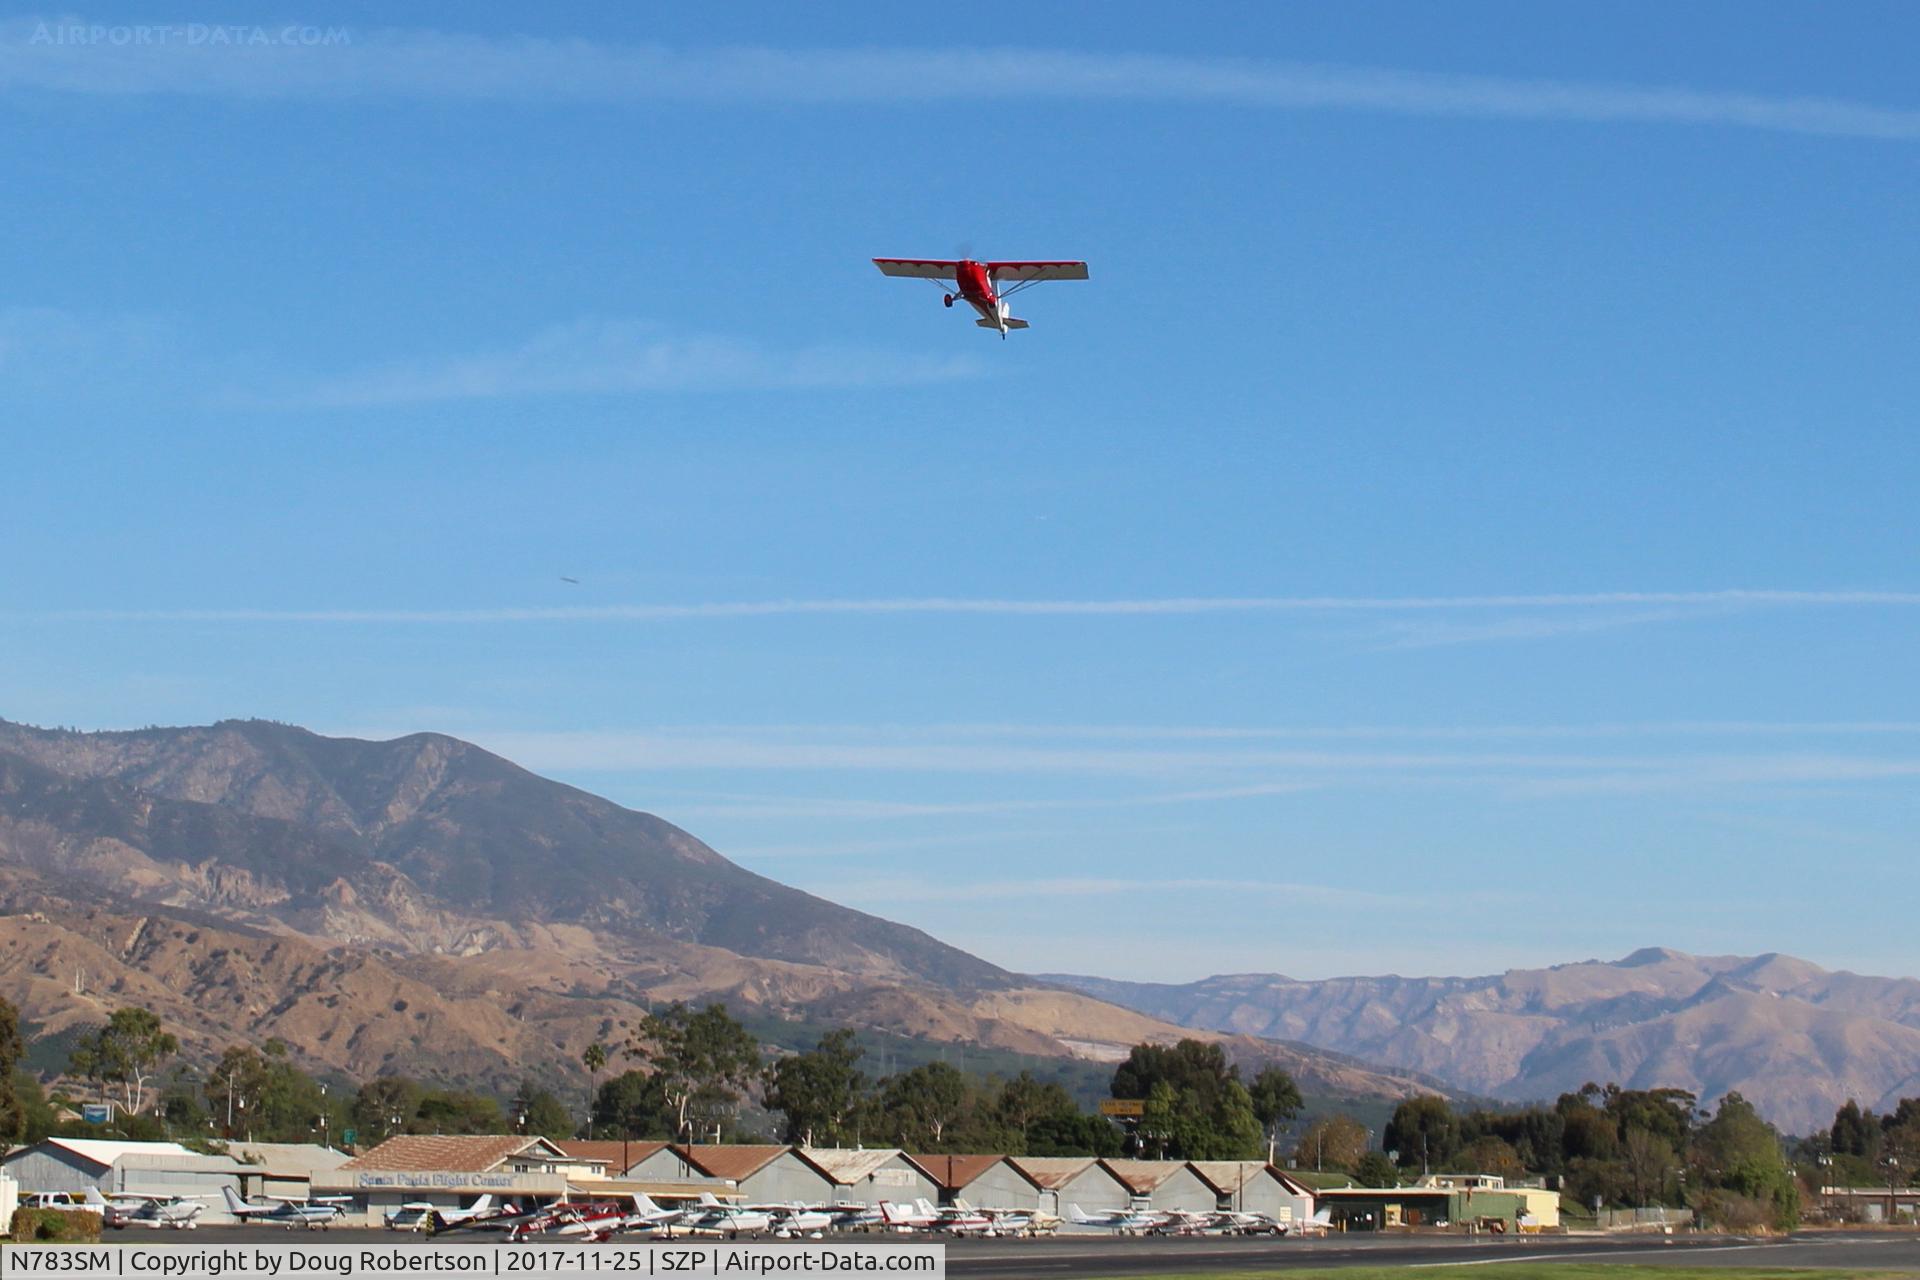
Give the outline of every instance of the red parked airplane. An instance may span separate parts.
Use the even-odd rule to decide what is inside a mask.
[[[1028,262],[982,262],[971,260],[927,260],[875,258],[874,263],[884,275],[954,282],[953,291],[944,295],[945,306],[952,307],[957,297],[979,313],[978,326],[998,330],[1004,339],[1010,329],[1027,329],[1029,322],[1010,316],[1008,298],[1035,283],[1054,280],[1087,280],[1087,263],[1074,261]]]

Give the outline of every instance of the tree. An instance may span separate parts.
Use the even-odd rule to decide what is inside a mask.
[[[25,1141],[29,1121],[26,1107],[21,1097],[16,1078],[25,1047],[16,1006],[0,997],[0,1146]]]
[[[552,1092],[530,1079],[523,1079],[511,1102],[514,1123],[517,1131],[525,1134],[564,1138],[571,1135],[575,1128],[573,1116],[563,1102]]]
[[[1634,1207],[1646,1207],[1658,1201],[1675,1166],[1675,1152],[1664,1137],[1643,1128],[1628,1129],[1621,1146],[1621,1160],[1628,1197]]]
[[[1693,1147],[1694,1164],[1706,1185],[1768,1205],[1775,1227],[1789,1229],[1798,1223],[1799,1198],[1798,1185],[1785,1159],[1779,1135],[1738,1092],[1730,1091],[1722,1098],[1712,1120],[1699,1129]]]
[[[1396,1153],[1399,1165],[1409,1168],[1418,1165],[1424,1175],[1435,1166],[1446,1166],[1452,1162],[1459,1148],[1459,1124],[1446,1100],[1436,1095],[1420,1095],[1402,1101],[1396,1108],[1383,1133],[1383,1147]]]
[[[106,1025],[80,1042],[75,1055],[83,1059],[89,1077],[119,1087],[121,1103],[130,1114],[139,1115],[146,1101],[147,1085],[161,1063],[178,1051],[178,1040],[163,1028],[157,1015],[141,1007],[124,1007],[111,1014]]]
[[[1117,1099],[1144,1099],[1146,1111],[1137,1132],[1142,1141],[1163,1156],[1184,1159],[1246,1159],[1259,1153],[1261,1130],[1250,1095],[1220,1045],[1187,1038],[1172,1046],[1147,1043],[1135,1045],[1112,1079],[1110,1093]]]
[[[1269,1065],[1259,1070],[1248,1090],[1253,1113],[1268,1139],[1268,1158],[1272,1161],[1280,1127],[1298,1115],[1304,1105],[1304,1100],[1296,1083],[1288,1073],[1277,1066]]]
[[[627,1054],[647,1064],[658,1078],[675,1118],[674,1136],[691,1139],[696,1121],[715,1118],[735,1107],[760,1068],[758,1046],[744,1027],[728,1015],[723,1004],[712,1004],[696,1012],[678,1002],[659,1014],[648,1014],[627,1047]]]
[[[1046,1122],[1080,1118],[1080,1112],[1067,1090],[1057,1082],[1039,1080],[1028,1070],[1024,1070],[1004,1083],[992,1105],[994,1118],[1017,1137],[1018,1154],[1030,1154],[1029,1145],[1037,1126]],[[1111,1126],[1102,1121],[1101,1126],[1110,1130]]]
[[[1363,1187],[1386,1188],[1396,1187],[1399,1181],[1398,1166],[1382,1152],[1368,1151],[1358,1162],[1353,1171],[1356,1182]]]
[[[1877,1154],[1882,1132],[1882,1127],[1870,1111],[1865,1111],[1850,1097],[1837,1111],[1830,1132],[1830,1148],[1833,1153],[1871,1159]]]
[[[359,1090],[352,1107],[351,1114],[355,1124],[362,1132],[374,1136],[374,1141],[380,1141],[395,1133],[408,1131],[418,1115],[424,1092],[417,1083],[407,1077],[380,1077],[366,1083]]]
[[[852,1030],[842,1028],[823,1035],[812,1051],[790,1055],[775,1062],[767,1071],[766,1107],[784,1114],[783,1140],[809,1146],[847,1146],[854,1118],[867,1093],[868,1080],[856,1065],[863,1055]]]
[[[1300,1137],[1293,1153],[1294,1167],[1353,1172],[1368,1151],[1368,1135],[1366,1129],[1350,1116],[1335,1114],[1314,1120]]]
[[[1511,1179],[1524,1175],[1528,1170],[1513,1146],[1497,1135],[1487,1134],[1474,1139],[1462,1147],[1452,1162],[1456,1171],[1489,1174]]]
[[[220,1122],[227,1137],[231,1138],[244,1131],[247,1119],[260,1113],[259,1102],[267,1086],[267,1069],[265,1061],[252,1046],[236,1044],[228,1047],[205,1078],[203,1088],[209,1109]]]
[[[437,1134],[498,1134],[507,1131],[506,1119],[496,1098],[467,1091],[455,1090],[430,1090],[422,1096],[413,1126],[416,1131]]]
[[[589,1116],[587,1138],[592,1139],[593,1110],[597,1086],[597,1076],[599,1071],[605,1067],[608,1059],[607,1050],[603,1044],[597,1041],[588,1045],[582,1054],[582,1062],[589,1076],[589,1086],[587,1098]]]
[[[625,1139],[659,1136],[673,1137],[675,1118],[659,1078],[637,1070],[629,1070],[611,1078],[601,1084],[595,1096],[592,1112],[592,1123]]]
[[[947,1062],[935,1061],[888,1078],[883,1085],[881,1102],[890,1129],[898,1138],[901,1145],[937,1151],[943,1147],[947,1129],[963,1116],[969,1100],[967,1080],[959,1070]]]

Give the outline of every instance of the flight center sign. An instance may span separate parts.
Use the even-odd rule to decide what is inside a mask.
[[[364,1191],[387,1190],[467,1190],[548,1194],[566,1191],[565,1175],[541,1173],[485,1173],[458,1171],[391,1171],[357,1170],[336,1172],[331,1178],[323,1175],[315,1179],[316,1186],[323,1183],[328,1190]]]
[[[8,1245],[0,1248],[0,1280],[33,1277],[113,1277],[119,1280],[215,1280],[244,1277],[278,1280],[312,1276],[332,1280],[361,1280],[400,1276],[514,1277],[559,1274],[669,1275],[694,1280],[723,1277],[757,1278],[823,1275],[893,1275],[945,1280],[945,1245],[811,1243],[741,1245],[717,1242],[685,1243],[473,1245],[367,1245],[287,1244],[200,1247],[135,1244],[107,1246]]]

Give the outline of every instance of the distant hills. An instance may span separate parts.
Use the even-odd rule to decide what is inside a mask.
[[[1879,1110],[1920,1092],[1920,981],[1831,972],[1789,956],[1705,957],[1651,947],[1614,962],[1592,961],[1471,978],[1357,977],[1305,982],[1274,974],[1223,975],[1180,986],[1050,974],[1046,980],[1183,1025],[1299,1041],[1393,1067],[1431,1073],[1473,1092],[1513,1101],[1551,1099],[1588,1081],[1688,1088],[1708,1100],[1738,1090],[1780,1128],[1802,1134],[1830,1125],[1835,1111],[1849,1096]]]
[[[263,720],[97,734],[0,724],[0,985],[46,1041],[100,1021],[119,1003],[142,1003],[161,1013],[192,1055],[209,1056],[232,1041],[281,1037],[312,1067],[365,1077],[387,1070],[497,1086],[530,1072],[574,1072],[588,1042],[615,1041],[657,1001],[720,998],[747,1012],[1038,1055],[1114,1060],[1133,1042],[1177,1038],[1182,1028],[1083,994],[1034,983],[917,930],[829,902],[746,871],[673,824],[533,774],[469,743],[432,733],[379,742],[334,738]],[[1317,1093],[1397,1098],[1423,1086],[1411,1074],[1377,1071],[1340,1055],[1226,1032],[1208,1033],[1245,1061],[1277,1060]]]

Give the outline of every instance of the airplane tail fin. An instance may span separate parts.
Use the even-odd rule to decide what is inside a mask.
[[[661,1212],[656,1203],[646,1193],[637,1193],[633,1197],[636,1210],[639,1214],[647,1216],[656,1216]]]
[[[223,1199],[228,1210],[238,1216],[244,1210],[251,1207],[242,1202],[231,1186],[223,1186],[221,1190]]]
[[[704,1207],[718,1207],[719,1203],[711,1192],[701,1192],[698,1203]]]
[[[84,1189],[84,1203],[91,1207],[106,1207],[108,1202],[101,1194],[97,1186],[89,1185]]]
[[[892,1202],[882,1200],[878,1206],[883,1222],[890,1225],[896,1224],[902,1221],[905,1215]]]
[[[1078,1225],[1095,1221],[1084,1213],[1077,1204],[1069,1204],[1069,1210],[1070,1220]]]
[[[1009,317],[1005,318],[1005,326],[1010,330],[1030,328],[1030,323],[1020,318]],[[977,327],[998,330],[1001,326],[999,321],[986,318],[980,318],[975,321]]]
[[[478,1214],[484,1212],[490,1208],[492,1203],[492,1193],[482,1193],[469,1208],[470,1213]]]

